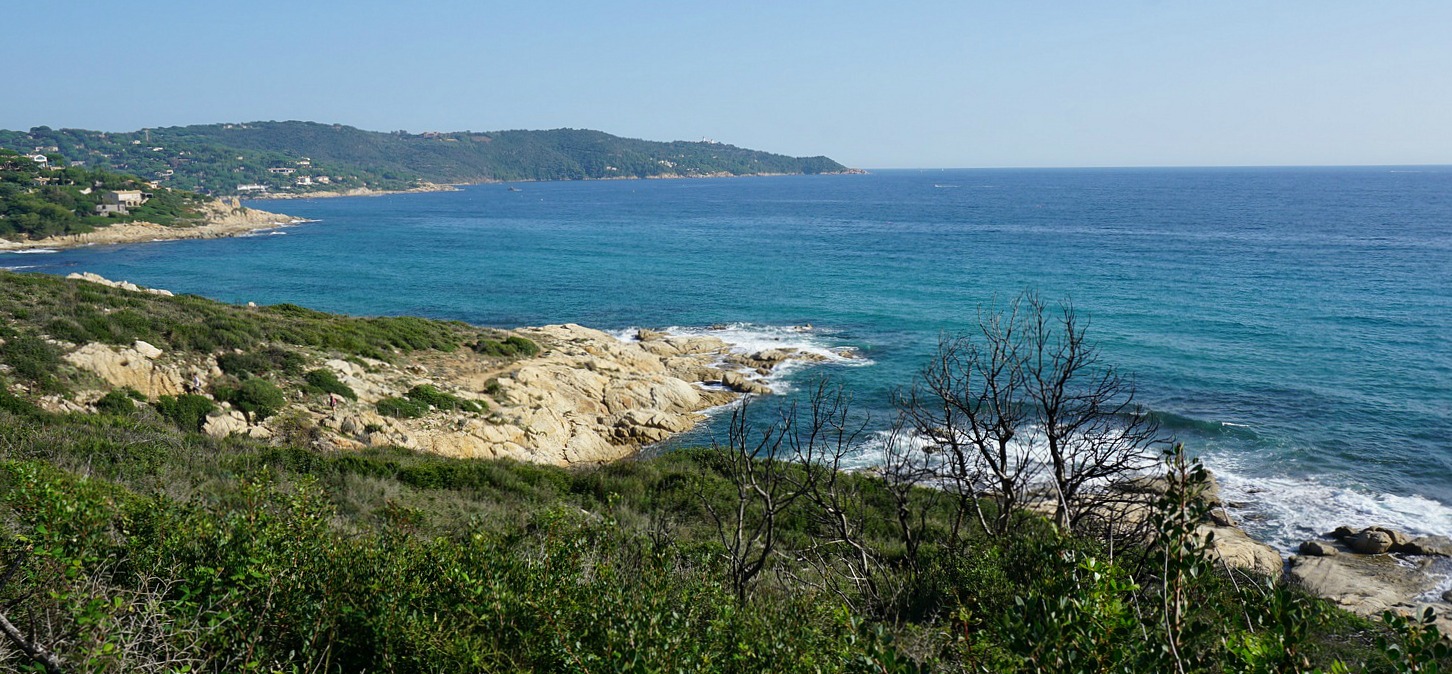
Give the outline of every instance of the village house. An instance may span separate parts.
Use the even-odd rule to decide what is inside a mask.
[[[267,169],[270,173],[277,174],[287,175],[295,173],[296,169],[289,167],[275,167]]]
[[[150,196],[138,190],[119,190],[106,193],[102,198],[104,204],[113,204],[125,207],[135,207],[144,204]]]
[[[267,191],[267,186],[260,184],[241,184],[236,187],[236,191],[240,193],[258,192],[259,193]]]
[[[313,184],[313,179],[309,176],[300,176],[295,181],[297,185],[302,186],[308,186]]]
[[[43,154],[38,153],[29,157],[32,161],[39,165],[43,167],[49,167],[49,159]]]

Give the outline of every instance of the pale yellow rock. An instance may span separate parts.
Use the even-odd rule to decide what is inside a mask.
[[[229,413],[219,414],[208,417],[203,428],[203,432],[210,436],[219,438],[226,437],[234,433],[246,433],[249,426],[240,413],[231,412]]]
[[[147,359],[154,359],[160,357],[164,352],[160,349],[145,341],[138,340],[133,343],[133,349]]]
[[[65,360],[78,368],[95,374],[114,387],[131,387],[153,400],[162,395],[178,395],[184,392],[184,378],[177,367],[152,360],[133,348],[119,349],[98,343],[89,343],[66,355]]]
[[[1283,573],[1284,561],[1280,553],[1270,546],[1251,538],[1239,528],[1207,525],[1199,527],[1197,531],[1202,535],[1210,532],[1214,533],[1211,543],[1212,552],[1229,566],[1250,571],[1274,578],[1279,578]]]

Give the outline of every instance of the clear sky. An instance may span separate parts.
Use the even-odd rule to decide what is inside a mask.
[[[481,130],[576,127],[656,140],[709,138],[738,145],[798,155],[824,154],[856,167],[1228,165],[1452,163],[1452,1],[1375,2],[1322,0],[895,2],[609,2],[187,1],[45,0],[4,3],[0,128],[77,127],[117,131],[183,124],[293,119],[343,123],[373,130]]]

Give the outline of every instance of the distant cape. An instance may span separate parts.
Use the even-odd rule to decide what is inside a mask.
[[[154,128],[122,133],[40,127],[25,131],[0,131],[0,146],[23,152],[50,152],[70,163],[127,172],[164,185],[216,195],[272,195],[338,192],[359,189],[382,191],[416,189],[427,185],[487,182],[845,173],[856,172],[825,156],[795,157],[748,149],[708,140],[660,142],[625,138],[598,131],[576,129],[439,132],[373,132],[339,124],[287,121]]]

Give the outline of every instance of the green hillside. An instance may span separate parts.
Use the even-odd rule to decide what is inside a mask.
[[[140,178],[93,168],[65,166],[59,154],[41,155],[45,162],[39,162],[31,156],[0,149],[0,238],[18,239],[82,233],[118,222],[143,221],[169,226],[191,224],[204,218],[199,208],[206,199],[189,191],[152,187]],[[114,204],[106,213],[97,212],[119,192],[135,192],[137,199],[145,202],[135,205]]]
[[[52,152],[87,166],[125,171],[172,186],[217,195],[237,194],[243,185],[265,186],[269,192],[303,192],[357,188],[404,189],[424,183],[456,183],[527,180],[565,180],[761,174],[820,174],[846,171],[846,167],[826,157],[790,157],[711,142],[656,142],[618,137],[598,131],[565,129],[542,131],[456,132],[444,133],[370,132],[347,126],[291,121],[170,127],[122,133],[38,127],[26,132],[0,130],[0,146],[23,152]]]

